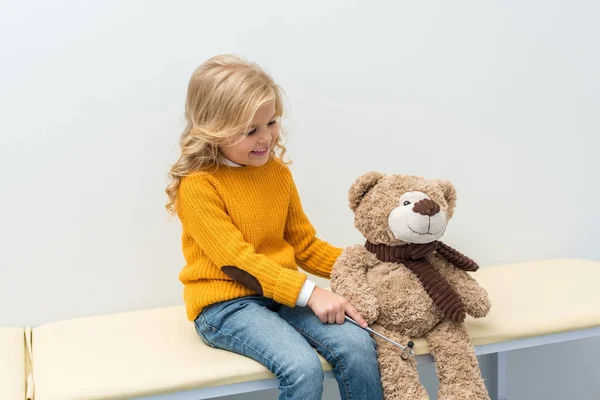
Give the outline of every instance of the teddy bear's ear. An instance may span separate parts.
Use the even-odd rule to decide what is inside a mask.
[[[448,218],[452,215],[456,206],[457,194],[456,188],[450,181],[446,180],[436,180],[437,183],[441,188],[445,198],[448,205]]]
[[[364,197],[385,175],[379,172],[371,171],[357,178],[354,183],[351,187],[349,191],[349,204],[352,211],[354,212],[361,202]]]

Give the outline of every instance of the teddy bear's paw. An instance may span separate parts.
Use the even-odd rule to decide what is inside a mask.
[[[461,383],[441,385],[440,386],[438,394],[438,400],[490,400],[490,397],[483,383],[477,382],[461,382]]]
[[[485,293],[484,293],[479,300],[473,302],[469,305],[468,310],[468,314],[475,318],[482,318],[488,315],[491,309],[491,304]]]
[[[361,314],[365,320],[366,320],[369,325],[373,324],[377,319],[378,317],[378,312],[376,308],[365,308],[365,311]]]
[[[358,311],[361,315],[367,322],[370,326],[378,317],[378,310],[375,304],[376,300],[372,302],[365,301],[361,299],[356,299],[354,300],[350,300],[350,302]]]

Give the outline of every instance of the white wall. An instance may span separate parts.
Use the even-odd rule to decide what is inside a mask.
[[[166,172],[176,157],[187,79],[194,68],[205,59],[220,52],[237,52],[263,64],[286,90],[291,106],[289,152],[305,208],[321,236],[340,246],[363,241],[353,227],[346,199],[347,188],[358,175],[372,169],[390,173],[410,173],[453,180],[459,190],[458,210],[444,239],[485,265],[554,257],[584,257],[599,260],[597,226],[600,222],[598,177],[600,61],[598,50],[600,8],[594,1],[448,2],[329,2],[63,1],[5,1],[0,2],[0,275],[0,326],[35,325],[66,318],[181,303],[179,224],[164,213]],[[589,399],[599,397],[598,367],[584,363],[600,351],[600,341],[590,340],[572,345],[510,354],[510,399]]]

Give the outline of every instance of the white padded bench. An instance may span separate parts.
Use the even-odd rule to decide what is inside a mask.
[[[276,387],[277,383],[273,374],[252,359],[205,346],[195,332],[193,323],[186,319],[183,305],[149,310],[60,321],[37,327],[33,331],[33,372],[36,400],[115,399],[127,398],[164,399],[175,400],[207,398]],[[600,292],[597,287],[600,277],[600,262],[572,259],[530,262],[482,268],[473,275],[488,290],[492,303],[491,313],[485,318],[477,320],[467,318],[466,323],[478,354],[498,354],[499,371],[498,382],[498,399],[505,398],[506,383],[504,375],[505,351],[600,335]],[[416,337],[415,347],[418,363],[433,362],[425,340]],[[330,365],[321,358],[327,379],[332,378]],[[21,349],[14,358],[22,357]],[[23,375],[22,367],[15,375]]]
[[[25,330],[17,328],[0,328],[0,399],[5,400],[24,400],[26,396],[26,361],[25,338]]]

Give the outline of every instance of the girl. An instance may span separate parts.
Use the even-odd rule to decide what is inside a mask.
[[[282,160],[285,150],[280,137],[279,122],[282,116],[281,90],[260,67],[231,55],[210,58],[194,72],[189,83],[186,104],[187,126],[180,139],[181,155],[170,171],[171,182],[166,191],[169,198],[167,209],[177,214],[182,224],[182,246],[186,264],[178,277],[184,286],[184,298],[188,318],[193,321],[200,337],[207,345],[245,355],[265,365],[279,380],[280,399],[319,400],[323,389],[323,371],[315,349],[332,365],[342,399],[376,400],[383,397],[374,341],[366,331],[343,321],[346,314],[365,327],[366,323],[353,306],[340,296],[317,286],[297,266],[314,275],[329,278],[332,267],[341,250],[316,237],[315,230],[304,213],[291,172]]]

